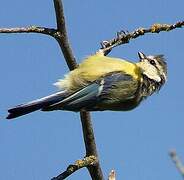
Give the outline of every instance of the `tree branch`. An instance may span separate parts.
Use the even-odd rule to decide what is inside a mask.
[[[38,33],[48,35],[56,38],[57,36],[57,30],[52,28],[39,27],[35,26],[27,26],[29,27],[24,27],[8,28],[0,28],[0,33]]]
[[[169,152],[169,154],[171,158],[171,159],[180,173],[184,179],[184,165],[182,163],[175,150],[173,150]]]
[[[82,168],[90,166],[95,165],[97,161],[97,158],[94,156],[88,156],[90,157],[85,157],[85,158],[81,160],[77,160],[74,164],[69,165],[66,170],[67,171],[65,171],[56,177],[52,178],[52,180],[62,180],[66,178],[72,174],[76,171]]]
[[[54,4],[56,16],[57,27],[58,35],[57,40],[61,48],[61,49],[66,61],[69,68],[71,70],[75,69],[77,66],[77,64],[71,48],[67,34],[64,15],[63,5],[61,0],[54,0]]]
[[[83,132],[83,136],[85,144],[86,152],[86,156],[95,156],[96,158],[95,163],[94,163],[91,165],[87,166],[87,167],[92,179],[95,180],[102,180],[103,178],[103,176],[101,168],[99,163],[97,151],[95,141],[92,124],[89,112],[83,111],[81,111],[80,114]],[[56,18],[58,31],[61,35],[59,39],[58,37],[57,40],[60,45],[62,51],[65,57],[65,59],[67,62],[69,69],[72,70],[76,68],[77,66],[77,64],[74,57],[70,46],[69,43],[66,31],[65,21],[63,8],[62,1],[60,0],[54,0],[54,4],[56,13]]]
[[[86,156],[89,156],[94,155],[97,159],[97,163],[95,165],[87,167],[93,180],[104,180],[103,175],[99,162],[97,150],[95,140],[93,129],[92,122],[91,123],[90,113],[83,110],[80,112],[81,124],[82,122],[83,135],[85,144],[86,152]]]
[[[149,28],[139,28],[133,32],[127,33],[124,31],[118,32],[116,37],[114,39],[108,40],[101,42],[101,44],[102,48],[98,51],[101,52],[106,55],[115,47],[124,44],[129,43],[129,41],[138,37],[141,36],[145,35],[147,33],[158,33],[162,31],[170,31],[176,29],[176,28],[180,28],[184,26],[184,21],[179,21],[179,22],[169,25],[171,24],[154,24]]]

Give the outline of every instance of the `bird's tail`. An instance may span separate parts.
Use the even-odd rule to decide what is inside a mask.
[[[44,108],[53,104],[57,103],[66,97],[66,95],[65,91],[62,91],[39,99],[23,104],[21,104],[15,107],[8,110],[9,113],[7,117],[5,118],[10,119],[11,119],[27,114],[38,110]]]

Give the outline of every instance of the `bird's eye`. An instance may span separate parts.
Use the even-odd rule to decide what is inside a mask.
[[[155,61],[154,60],[150,60],[150,64],[152,65],[156,65]]]

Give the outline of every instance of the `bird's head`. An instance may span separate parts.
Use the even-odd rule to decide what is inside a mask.
[[[165,82],[167,79],[167,65],[163,55],[149,55],[147,56],[141,52],[138,52],[138,55],[140,59],[140,62],[136,64],[141,68],[142,72],[143,76],[144,75],[151,80],[154,81],[162,86]]]

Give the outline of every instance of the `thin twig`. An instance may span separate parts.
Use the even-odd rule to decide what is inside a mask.
[[[67,34],[64,15],[63,5],[61,0],[54,0],[54,4],[55,10],[56,15],[57,29],[59,35],[57,39],[58,42],[61,48],[61,49],[66,61],[69,68],[71,70],[75,69],[77,66],[77,64],[71,48]]]
[[[54,37],[58,36],[57,35],[57,30],[52,28],[39,27],[35,26],[27,26],[29,27],[24,27],[8,28],[0,28],[0,33],[39,33],[47,35]]]
[[[96,164],[97,160],[95,156],[88,156],[90,157],[85,157],[85,158],[81,160],[77,160],[74,164],[69,165],[66,170],[56,177],[52,178],[52,180],[62,180],[66,178],[72,174],[76,171],[82,168],[94,165]]]
[[[171,159],[180,173],[184,179],[184,166],[182,162],[181,161],[181,160],[177,154],[175,150],[173,150],[169,152],[169,154],[171,158]]]
[[[101,44],[102,48],[98,51],[102,51],[106,56],[114,47],[124,44],[129,43],[129,41],[132,39],[138,38],[136,37],[142,36],[147,33],[158,33],[162,31],[170,31],[174,29],[183,27],[184,25],[184,21],[180,21],[174,24],[154,24],[149,28],[140,28],[132,32],[128,33],[124,31],[118,32],[116,37],[114,39],[103,41]]]

